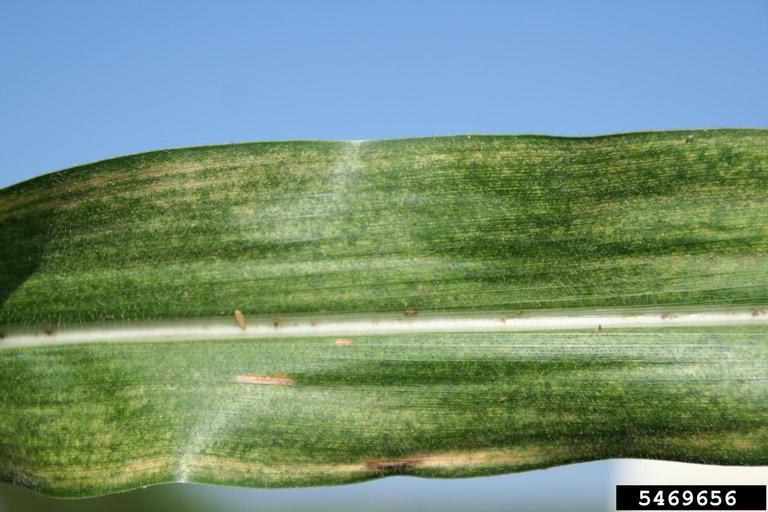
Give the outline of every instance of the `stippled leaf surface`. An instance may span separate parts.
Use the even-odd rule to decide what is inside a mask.
[[[768,328],[768,130],[704,130],[578,138],[526,136],[466,136],[384,141],[257,143],[160,151],[113,159],[42,176],[0,192],[0,477],[54,495],[87,496],[170,480],[264,486],[335,484],[394,474],[465,477],[611,457],[640,457],[729,464],[765,464],[768,459]]]

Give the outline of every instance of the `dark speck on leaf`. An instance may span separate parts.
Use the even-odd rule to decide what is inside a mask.
[[[392,460],[369,460],[364,463],[366,469],[377,471],[397,471],[410,469],[416,467],[421,464],[421,460],[417,458],[404,458],[406,459]]]

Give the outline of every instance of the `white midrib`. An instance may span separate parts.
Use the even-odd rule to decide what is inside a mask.
[[[113,324],[102,323],[55,329],[8,327],[0,343],[0,348],[103,342],[165,342],[222,339],[258,339],[263,338],[380,335],[411,333],[582,330],[588,331],[622,328],[658,328],[678,326],[718,326],[754,324],[768,324],[768,315],[765,308],[750,309],[686,310],[645,312],[639,311],[599,311],[570,314],[563,312],[516,312],[425,314],[413,312],[409,315],[391,313],[373,314],[258,317],[249,317],[245,313],[245,328],[241,328],[235,316],[204,319],[186,319],[152,322],[148,321]]]

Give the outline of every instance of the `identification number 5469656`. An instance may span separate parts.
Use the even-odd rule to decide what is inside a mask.
[[[714,507],[718,507],[724,504],[729,507],[735,507],[736,503],[736,490],[730,490],[724,493],[719,489],[705,489],[695,493],[689,489],[683,490],[675,489],[668,492],[662,489],[652,494],[652,490],[640,490],[638,505],[642,507],[646,507],[653,504],[659,507],[663,507],[667,505],[674,508],[681,504],[685,507],[695,504],[703,508]]]
[[[715,485],[711,486],[693,485],[616,485],[616,510],[762,510],[766,510],[766,485]]]

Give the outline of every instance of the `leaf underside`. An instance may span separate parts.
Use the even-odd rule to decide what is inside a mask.
[[[92,496],[169,480],[260,486],[332,485],[395,474],[450,477],[500,473],[603,458],[633,457],[727,464],[768,464],[768,327],[768,130],[701,130],[577,138],[530,136],[465,136],[366,142],[274,142],[159,151],[114,159],[46,175],[0,190],[0,477],[51,495]],[[511,319],[555,311],[576,315],[587,310],[618,314],[649,310],[668,318],[692,308],[751,311],[744,323],[567,329],[346,333],[283,337],[278,334],[293,314],[310,316],[398,314],[402,316],[497,314]],[[276,335],[249,340],[232,336],[158,343],[142,337],[108,340],[118,327],[133,329],[156,322],[230,321],[234,329],[254,329],[253,318],[270,318]],[[63,345],[59,333],[97,328],[104,336]],[[29,347],[13,340],[37,335]]]

